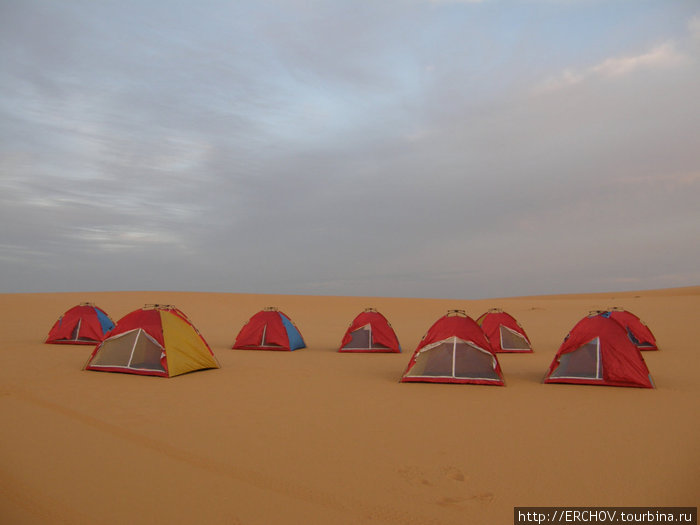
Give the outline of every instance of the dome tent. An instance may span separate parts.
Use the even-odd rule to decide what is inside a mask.
[[[373,308],[367,308],[355,317],[347,329],[341,342],[339,352],[372,353],[401,353],[401,348],[397,337],[387,318]]]
[[[500,309],[491,309],[478,318],[476,322],[481,327],[490,343],[495,353],[531,353],[532,349],[530,341],[525,331],[514,317]]]
[[[133,311],[122,318],[104,341],[96,347],[85,366],[85,370],[118,372],[166,377],[171,377],[197,370],[220,367],[208,344],[183,312],[171,305],[147,305],[141,309]]]
[[[624,327],[610,317],[609,312],[593,312],[576,324],[566,337],[554,358],[545,377],[544,383],[564,383],[654,388],[649,371],[639,349],[630,340]]]
[[[289,351],[305,348],[305,343],[300,332],[288,316],[275,307],[267,307],[253,315],[250,319],[241,329],[237,336],[233,346],[234,349],[268,350]]]
[[[70,344],[93,345],[102,341],[106,333],[114,327],[114,323],[103,310],[91,303],[84,302],[67,310],[54,324],[49,333],[45,342],[49,344]]]
[[[447,314],[436,321],[424,336],[415,351],[400,382],[470,383],[474,384],[505,385],[498,360],[483,332],[474,320],[467,316],[463,310],[450,310]]]

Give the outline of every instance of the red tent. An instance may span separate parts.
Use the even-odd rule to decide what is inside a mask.
[[[521,353],[532,352],[530,340],[521,325],[509,314],[499,309],[491,309],[477,319],[477,324],[481,327],[489,341],[495,353]]]
[[[292,351],[306,346],[300,332],[288,316],[274,307],[268,307],[252,316],[250,320],[243,326],[238,335],[233,346],[234,349],[277,350]]]
[[[339,352],[372,352],[399,353],[401,350],[396,334],[388,321],[383,315],[373,308],[367,308],[354,319],[346,331],[341,343]]]
[[[606,313],[595,312],[589,315],[577,323],[564,340],[551,364],[544,383],[567,383],[654,388],[649,371],[639,350],[628,338],[626,330]]]
[[[477,384],[503,385],[504,381],[498,360],[483,332],[475,321],[469,317],[461,310],[451,310],[432,325],[419,344],[409,362],[401,381],[406,382],[470,383]]]
[[[114,327],[114,323],[103,310],[91,303],[82,303],[77,306],[70,308],[55,322],[49,333],[45,342],[52,344],[73,344],[94,345],[102,341],[106,333]]]
[[[658,350],[655,338],[651,331],[641,319],[634,314],[626,310],[618,308],[612,308],[609,312],[611,318],[615,320],[619,323],[627,330],[628,336],[637,347],[641,350]]]

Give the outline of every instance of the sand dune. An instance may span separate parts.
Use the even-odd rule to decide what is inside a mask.
[[[0,294],[1,354],[0,408],[4,427],[0,435],[0,522],[9,524],[84,523],[88,524],[219,523],[249,525],[290,524],[512,524],[513,506],[566,505],[655,506],[696,506],[700,490],[699,413],[700,397],[700,354],[694,333],[700,311],[700,287],[606,294],[544,296],[470,301],[451,300],[151,292],[34,294]],[[93,301],[116,319],[148,302],[174,304],[185,312],[206,338],[223,368],[168,379],[81,371],[92,347],[45,345],[42,341],[60,313],[81,301]],[[414,347],[431,324],[449,308],[464,308],[474,319],[490,307],[501,307],[519,319],[533,342],[534,354],[499,355],[506,387],[398,383]],[[543,375],[566,333],[588,310],[622,306],[640,316],[655,333],[661,351],[643,354],[658,388],[647,389],[542,384]],[[237,332],[252,314],[266,306],[277,306],[295,320],[309,347],[292,353],[230,350]],[[391,321],[403,348],[402,354],[340,354],[336,351],[348,322],[366,306],[376,307]]]

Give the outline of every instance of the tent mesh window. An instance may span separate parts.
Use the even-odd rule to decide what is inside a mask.
[[[360,350],[383,349],[387,349],[388,347],[372,341],[372,336],[371,325],[367,325],[362,327],[361,327],[351,333],[351,340],[342,348],[350,350]]]
[[[458,378],[485,379],[492,379],[496,380],[500,379],[494,368],[494,357],[487,352],[471,344],[461,342],[455,345],[455,353],[454,376]]]
[[[128,367],[132,348],[137,337],[137,331],[130,331],[106,340],[102,344],[92,360],[91,366],[120,367]]]
[[[445,377],[461,379],[500,379],[494,368],[494,358],[487,352],[477,347],[471,343],[460,340],[455,337],[450,340],[443,341],[432,347],[421,351],[416,357],[416,362],[407,375],[415,377]]]
[[[344,348],[349,349],[369,349],[371,345],[371,333],[369,325],[368,325],[351,332],[351,341],[346,344]]]
[[[138,369],[157,370],[164,371],[160,361],[162,352],[161,347],[152,339],[145,334],[142,330],[134,345],[132,354],[129,365],[130,368]]]
[[[595,338],[572,352],[559,356],[559,364],[549,377],[556,378],[602,379],[602,368],[600,358],[600,342],[599,338]]]
[[[407,376],[424,377],[452,377],[453,350],[454,346],[453,341],[443,341],[437,345],[422,351],[417,355],[415,363],[408,373]]]
[[[106,367],[129,368],[137,370],[152,370],[165,371],[160,361],[162,353],[162,347],[142,329],[136,329],[111,338],[104,341],[90,364],[94,367]]]
[[[505,350],[529,350],[530,346],[527,340],[522,335],[511,329],[503,325],[500,325],[500,338],[501,348]]]

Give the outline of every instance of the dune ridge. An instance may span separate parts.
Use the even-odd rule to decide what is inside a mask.
[[[511,523],[514,506],[564,505],[655,506],[695,506],[700,489],[700,455],[697,448],[700,356],[692,334],[700,311],[700,286],[662,290],[469,300],[167,292],[112,292],[25,294],[0,294],[1,369],[0,408],[5,424],[0,437],[0,521],[7,523],[171,523],[288,524],[329,523],[416,524]],[[95,302],[115,320],[146,303],[173,304],[185,312],[209,343],[223,368],[167,379],[81,370],[93,347],[42,344],[50,328],[61,312],[82,301]],[[508,311],[524,326],[533,344],[534,354],[498,354],[507,386],[400,384],[399,379],[423,333],[449,308],[464,309],[473,319],[494,306]],[[650,325],[661,351],[643,353],[657,387],[653,390],[542,384],[542,377],[568,330],[591,310],[626,307]],[[237,332],[253,313],[267,306],[277,306],[297,324],[309,348],[290,353],[231,350]],[[402,354],[341,354],[336,351],[347,326],[362,309],[372,306],[382,312],[394,326],[403,350]]]

